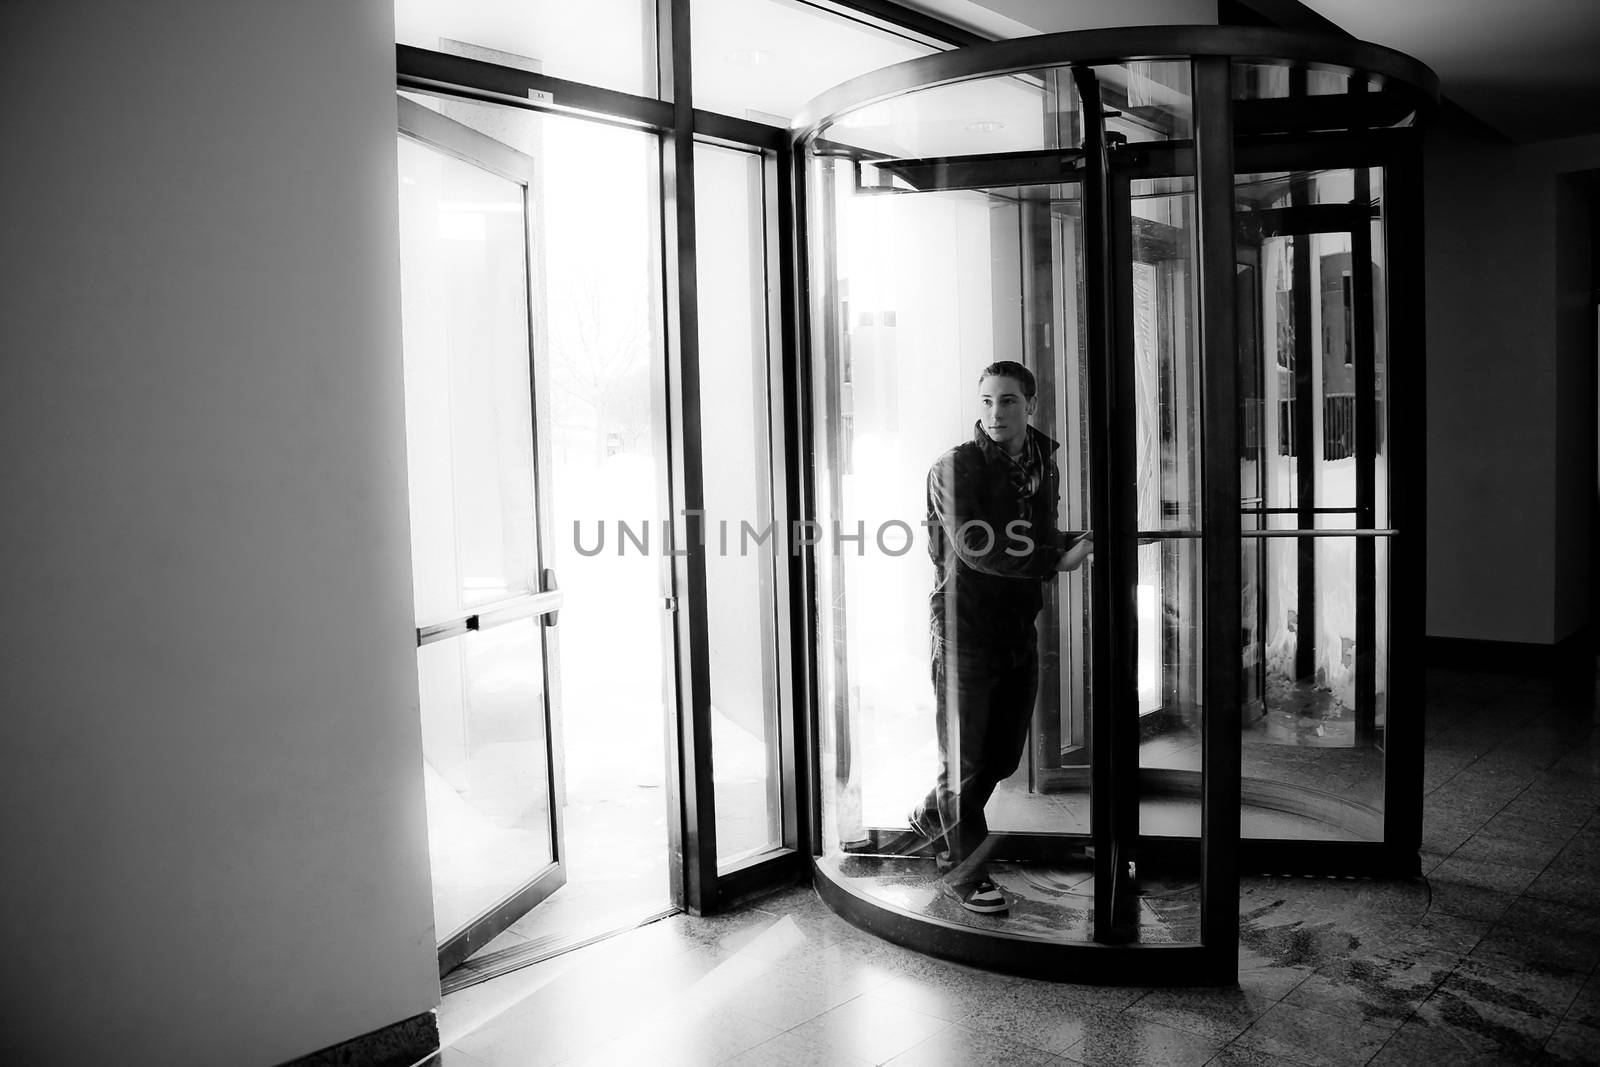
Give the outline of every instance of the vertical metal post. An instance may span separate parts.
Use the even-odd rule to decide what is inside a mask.
[[[820,266],[813,261],[810,235],[814,223],[811,202],[813,180],[804,146],[795,144],[790,152],[791,183],[789,196],[794,224],[794,364],[788,381],[794,392],[793,455],[797,464],[798,484],[791,487],[793,505],[790,514],[796,519],[816,519],[819,509],[817,440],[827,451],[822,474],[834,478],[832,435],[818,429],[815,386],[819,382],[818,366],[830,366],[825,348],[831,333],[812,321],[812,291],[819,269],[825,286],[831,292],[831,264]],[[797,796],[806,820],[800,845],[814,857],[822,853],[821,721],[831,694],[824,690],[823,657],[833,653],[824,647],[819,591],[820,569],[814,549],[790,553],[791,573],[796,579],[795,613],[809,653],[802,657],[804,690],[796,702],[799,711],[798,730],[804,762],[798,776],[806,793]],[[823,412],[829,412],[834,401],[831,392],[821,399]],[[831,219],[825,217],[820,224],[831,233]],[[827,194],[826,188],[814,189],[819,198]]]
[[[1240,663],[1238,652],[1241,615],[1241,543],[1238,499],[1239,421],[1235,303],[1234,167],[1231,113],[1230,60],[1226,57],[1201,57],[1194,60],[1195,129],[1199,251],[1198,279],[1203,396],[1202,518],[1203,576],[1204,720],[1202,730],[1202,878],[1201,927],[1211,981],[1232,983],[1237,977],[1238,891],[1241,780]]]
[[[1292,297],[1294,397],[1292,407],[1296,478],[1297,529],[1315,528],[1315,474],[1320,445],[1315,436],[1319,384],[1316,377],[1317,363],[1315,356],[1318,341],[1313,328],[1312,302],[1318,294],[1313,287],[1312,235],[1297,231],[1292,237]],[[1310,538],[1296,539],[1297,576],[1296,628],[1294,670],[1296,683],[1314,674],[1317,623],[1316,546]],[[1297,174],[1290,181],[1289,202],[1292,209],[1312,203],[1312,185],[1309,176]],[[1290,98],[1304,98],[1307,93],[1306,71],[1298,67],[1290,69]]]
[[[1355,168],[1354,199],[1358,217],[1352,224],[1351,299],[1352,360],[1354,383],[1354,445],[1356,465],[1356,528],[1376,529],[1376,425],[1377,411],[1372,248],[1369,171],[1363,167]],[[1376,679],[1376,539],[1362,536],[1355,543],[1355,646],[1354,653],[1356,742],[1367,747],[1375,743]]]
[[[1048,195],[1038,188],[1025,190],[1016,205],[1019,217],[1020,244],[1023,363],[1034,372],[1037,382],[1037,425],[1054,439],[1061,440],[1064,430],[1054,422],[1062,368],[1053,333],[1055,284],[1053,274],[1052,214]],[[1029,732],[1033,757],[1028,760],[1029,791],[1039,791],[1041,775],[1060,766],[1061,674],[1068,665],[1062,651],[1059,600],[1065,586],[1065,576],[1060,581],[1044,583],[1044,604],[1039,616],[1040,675],[1033,722]],[[1066,457],[1057,454],[1058,462]]]
[[[668,556],[676,658],[676,772],[681,784],[681,820],[674,846],[674,862],[682,870],[681,906],[696,914],[715,909],[716,857],[714,794],[712,778],[704,528],[698,513],[704,508],[697,309],[692,88],[690,66],[690,0],[660,0],[657,7],[660,61],[658,79],[662,98],[673,105],[673,125],[661,138],[663,202],[664,296],[666,310],[670,483],[676,490],[677,505],[684,542],[675,548],[688,554]]]
[[[1422,679],[1426,561],[1424,535],[1426,518],[1424,261],[1422,156],[1420,136],[1414,130],[1409,144],[1389,161],[1384,174],[1389,357],[1385,385],[1387,407],[1405,417],[1391,424],[1387,438],[1389,514],[1387,525],[1398,532],[1388,543],[1389,675],[1384,767],[1385,783],[1384,833],[1386,850],[1393,858],[1395,874],[1419,874],[1423,801],[1424,697]]]
[[[1108,216],[1108,164],[1100,90],[1093,69],[1078,67],[1073,70],[1084,112],[1085,300],[1088,374],[1090,517],[1097,529],[1096,549],[1091,566],[1091,630],[1096,636],[1092,650],[1090,732],[1091,768],[1091,837],[1093,842],[1095,885],[1093,935],[1096,940],[1113,940],[1113,887],[1115,866],[1113,842],[1112,716],[1128,710],[1118,698],[1122,688],[1115,680],[1116,663],[1127,651],[1120,649],[1112,607],[1121,557],[1132,553],[1131,546],[1122,545],[1113,513],[1110,439],[1113,401],[1112,270]]]
[[[801,254],[796,241],[803,238],[803,216],[797,201],[797,152],[793,141],[786,137],[776,154],[779,321],[781,336],[780,372],[775,387],[781,394],[782,420],[778,430],[783,436],[785,506],[781,514],[791,518],[809,514],[806,490],[812,475],[806,446],[809,430],[804,400],[810,391],[805,387],[802,349],[804,302],[800,295],[798,279]],[[791,699],[786,703],[789,713],[783,725],[784,758],[785,842],[802,854],[802,866],[808,871],[813,829],[811,734],[809,728],[812,707],[814,634],[809,625],[812,597],[807,571],[792,551],[783,553],[779,568],[788,572],[787,626]]]
[[[1114,940],[1128,940],[1136,936],[1137,902],[1128,865],[1138,853],[1140,813],[1138,657],[1139,653],[1138,586],[1138,493],[1136,460],[1138,449],[1138,384],[1134,295],[1134,225],[1132,207],[1132,179],[1113,164],[1108,174],[1106,216],[1110,237],[1110,278],[1112,282],[1111,391],[1106,459],[1111,481],[1106,524],[1114,550],[1108,561],[1111,624],[1115,636],[1113,672],[1107,680],[1110,698],[1105,722],[1110,732],[1111,773],[1110,818],[1113,849],[1112,915]]]

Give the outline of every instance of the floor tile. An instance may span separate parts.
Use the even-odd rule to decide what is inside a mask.
[[[1564,846],[1570,841],[1574,834],[1574,828],[1546,820],[1532,818],[1513,813],[1514,803],[1485,823],[1480,832],[1495,838],[1532,840],[1544,843],[1553,843]]]
[[[1549,1038],[1584,982],[1582,974],[1559,978],[1505,965],[1480,963],[1469,958],[1417,1010],[1417,1018],[1432,1024],[1446,1024],[1455,1031],[1469,1034],[1519,1055],[1532,1055]]]
[[[892,1067],[971,1067],[976,1064],[1003,1064],[1007,1067],[1048,1067],[1060,1064],[1060,1060],[1053,1055],[994,1033],[957,1026],[952,1026],[933,1035],[887,1062]]]
[[[595,1052],[607,1045],[615,1035],[608,1018],[615,1018],[615,1007],[607,1011],[598,1009],[574,1016],[563,1013],[546,1015],[522,1014],[514,1018],[503,1017],[456,1042],[455,1047],[469,1056],[495,1067],[546,1067]]]
[[[622,1037],[564,1062],[569,1067],[632,1067],[642,1064],[665,1067],[703,1067],[708,1064],[716,1064],[741,1054],[777,1036],[782,1031],[735,1014],[659,1018],[625,1033]],[[619,1026],[614,1022],[610,1032],[615,1034]]]
[[[853,1055],[880,1063],[900,1054],[950,1025],[947,1021],[866,994],[829,1011],[795,1028],[789,1032],[827,1051]]]
[[[1103,1025],[1092,1027],[1081,1040],[1061,1053],[1064,1060],[1094,1067],[1199,1067],[1214,1057],[1222,1043],[1205,1037],[1124,1013],[1116,1016]]]
[[[1482,860],[1468,859],[1463,854],[1471,843],[1470,840],[1438,866],[1429,877],[1430,884],[1449,883],[1480,888],[1515,895],[1528,888],[1538,875],[1540,869]]]
[[[816,944],[807,953],[791,955],[772,965],[772,969],[793,977],[806,979],[831,987],[846,987],[864,993],[904,973],[899,966],[902,950],[864,937],[861,941]]]
[[[1453,1067],[1506,1067],[1513,1064],[1534,1062],[1534,1053],[1502,1046],[1475,1029],[1457,1026],[1445,1020],[1413,1017],[1394,1033],[1370,1062],[1371,1067],[1418,1067],[1423,1064]]]
[[[1469,955],[1474,959],[1494,959],[1563,970],[1587,973],[1600,963],[1600,939],[1591,934],[1564,929],[1533,925],[1509,925],[1503,921],[1485,936]]]
[[[1518,1008],[1534,1005],[1530,1010],[1559,1019],[1565,1015],[1586,982],[1586,974],[1553,968],[1542,962],[1515,963],[1498,959],[1481,960],[1469,955],[1445,983],[1480,990],[1486,998]]]
[[[793,1032],[784,1032],[757,1045],[726,1061],[727,1067],[869,1067],[873,1061],[854,1056],[842,1050],[818,1045]]]
[[[1206,1067],[1306,1067],[1303,1061],[1291,1059],[1264,1051],[1234,1043],[1220,1049],[1212,1059],[1207,1062]]]
[[[1565,797],[1545,791],[1536,792],[1537,784],[1505,806],[1503,814],[1534,822],[1541,822],[1553,828],[1561,828],[1576,833],[1588,820],[1589,812]]]
[[[1389,1028],[1370,1025],[1281,1001],[1236,1039],[1235,1043],[1306,1063],[1310,1067],[1357,1067],[1367,1062],[1393,1034]]]
[[[1555,1065],[1593,1065],[1600,1062],[1600,1029],[1573,1022],[1562,1022],[1554,1031],[1543,1048],[1540,1062]]]
[[[421,1061],[416,1067],[490,1067],[486,1062],[451,1046],[447,1046],[426,1060]]]
[[[1563,1017],[1563,1022],[1572,1022],[1600,1029],[1600,973],[1591,974]]]
[[[1516,899],[1515,894],[1447,881],[1430,879],[1430,911],[1471,919],[1490,922],[1498,921]]]
[[[781,912],[781,917],[790,921],[815,944],[832,944],[857,941],[864,937],[859,930],[830,910],[819,900],[814,898],[809,901]]]
[[[1493,926],[1490,922],[1467,918],[1438,911],[1431,911],[1401,937],[1401,941],[1439,949],[1464,956],[1471,952]]]
[[[1107,1026],[1115,1016],[1115,1010],[1091,1005],[1069,994],[1062,988],[1039,983],[1031,983],[1011,990],[1004,998],[994,1000],[958,1022],[963,1026],[1007,1037],[1046,1052],[1059,1053],[1078,1043],[1091,1031]]]
[[[1232,1041],[1267,1011],[1277,1000],[1241,989],[1155,989],[1128,1008],[1125,1013],[1221,1042]]]
[[[1535,872],[1541,871],[1559,854],[1567,840],[1557,835],[1538,837],[1528,835],[1506,836],[1489,831],[1492,821],[1463,844],[1450,856],[1449,860],[1481,861],[1507,866],[1529,869]]]
[[[751,1018],[782,1031],[788,1030],[854,998],[861,992],[846,985],[831,985],[780,973],[772,973],[723,991],[716,996],[715,1003],[719,1010],[736,1013]]]
[[[438,1011],[441,1043],[447,1045],[479,1029],[548,985],[577,964],[576,957],[568,955],[510,973],[501,977],[466,988],[444,997]]]
[[[1251,950],[1241,947],[1238,965],[1238,984],[1240,989],[1269,1001],[1275,1002],[1283,998],[1314,972],[1312,967],[1294,965],[1288,966],[1272,963]]]
[[[954,1022],[966,1018],[999,1001],[1003,1001],[1023,983],[1021,979],[979,972],[969,976],[948,977],[899,975],[872,989],[875,996],[914,1010]]]
[[[1301,984],[1284,1002],[1348,1018],[1362,1024],[1392,1029],[1400,1026],[1454,970],[1462,957],[1456,954],[1432,948],[1398,946],[1382,953],[1351,959],[1324,969]]]
[[[1579,905],[1590,904],[1595,901],[1595,886],[1600,880],[1600,855],[1593,856],[1570,854],[1563,852],[1525,888],[1528,895],[1537,898]]]

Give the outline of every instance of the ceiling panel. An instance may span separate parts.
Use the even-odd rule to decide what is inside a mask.
[[[1438,73],[1445,96],[1513,140],[1523,142],[1600,132],[1600,0],[1301,0],[1307,6],[1359,38],[1395,48],[1425,62]]]

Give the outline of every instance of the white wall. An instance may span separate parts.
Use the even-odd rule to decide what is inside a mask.
[[[386,2],[39,1],[0,7],[0,62],[5,92],[0,328],[0,574],[8,601],[0,632],[7,668],[0,676],[0,908],[7,946],[5,1048],[26,1063],[274,1064],[426,1011],[437,1003],[410,596],[397,278],[392,17]]]
[[[1595,413],[1562,397],[1594,351],[1573,328],[1558,327],[1564,291],[1587,285],[1587,256],[1557,239],[1562,225],[1557,195],[1566,174],[1600,167],[1600,136],[1514,147],[1477,138],[1470,132],[1443,126],[1428,133],[1425,157],[1427,312],[1428,575],[1427,632],[1432,636],[1552,645],[1588,621],[1587,583],[1593,543],[1586,503],[1593,482],[1584,480],[1586,464],[1572,465],[1569,453],[1593,443],[1582,427]]]

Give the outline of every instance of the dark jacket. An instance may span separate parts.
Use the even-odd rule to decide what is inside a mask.
[[[927,481],[927,511],[930,553],[937,574],[930,599],[932,634],[968,646],[1013,647],[1034,641],[1033,621],[1042,603],[1042,581],[1053,577],[1060,559],[1075,537],[1058,530],[1056,520],[1060,476],[1052,455],[1060,445],[1031,426],[1027,429],[1041,456],[1039,487],[1030,497],[1024,497],[1012,477],[1013,461],[975,424],[975,438],[949,450],[930,469]]]

